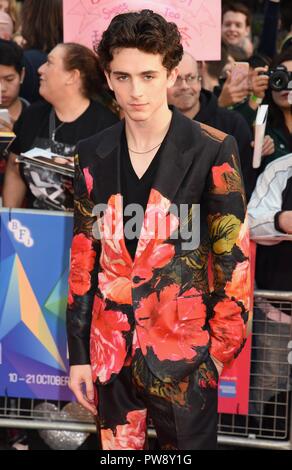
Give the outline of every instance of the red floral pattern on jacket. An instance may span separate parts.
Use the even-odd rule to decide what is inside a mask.
[[[122,425],[118,425],[114,431],[111,429],[101,429],[101,435],[103,446],[103,450],[139,450],[143,449],[144,444],[145,440],[146,428],[146,422],[147,410],[135,410],[127,413],[127,424]]]
[[[100,221],[101,244],[102,248],[100,260],[100,265],[102,269],[99,275],[99,287],[104,297],[114,301],[118,303],[131,305],[132,302],[131,285],[132,261],[126,249],[123,232],[123,211],[122,196],[118,194],[113,196],[109,199],[105,213]]]
[[[179,220],[174,214],[169,213],[170,201],[164,197],[156,190],[152,188],[149,198],[145,215],[144,222],[138,244],[136,254],[136,260],[135,275],[141,279],[141,283],[136,284],[136,287],[148,281],[152,278],[154,268],[162,268],[168,264],[176,253],[173,245],[165,243],[177,229],[179,226]]]
[[[83,172],[84,174],[86,185],[88,192],[88,194],[90,194],[93,188],[93,178],[91,174],[90,173],[88,168],[84,168]]]
[[[136,311],[136,318],[139,323],[136,327],[143,354],[146,355],[147,351],[147,347],[152,347],[155,354],[159,360],[173,360],[173,361],[193,359],[197,354],[195,350],[192,346],[203,346],[207,344],[209,339],[209,333],[202,329],[206,321],[206,307],[203,303],[201,295],[194,288],[185,292],[183,297],[178,297],[180,287],[174,283],[173,285],[166,287],[161,291],[158,298],[156,293],[151,294],[141,301]],[[140,321],[140,317],[149,319]]]
[[[89,290],[91,283],[91,271],[93,270],[95,258],[95,252],[92,246],[92,241],[88,239],[83,233],[73,236],[71,252],[71,268],[69,278],[69,296],[68,300],[69,304],[73,303],[73,294],[81,296],[85,294]]]
[[[125,360],[127,351],[125,339],[122,333],[130,330],[127,316],[120,311],[106,310],[103,302],[100,298],[95,297],[91,327],[91,331],[90,352],[92,368],[92,374],[94,382],[98,376],[99,382],[107,382],[112,374],[118,373],[123,365]]]
[[[249,303],[250,286],[248,232],[245,220],[246,208],[239,169],[232,139],[221,134],[217,139],[216,131],[209,128],[203,131],[212,135],[208,145],[203,148],[204,160],[194,139],[189,140],[191,147],[185,149],[185,154],[176,154],[173,134],[170,160],[165,159],[165,166],[159,181],[160,192],[155,186],[151,191],[134,261],[126,249],[123,231],[123,207],[121,194],[106,192],[108,201],[106,209],[98,221],[102,238],[96,242],[91,230],[97,221],[91,210],[105,194],[96,189],[95,175],[99,170],[110,179],[114,152],[109,158],[106,154],[102,163],[96,155],[91,167],[87,163],[82,170],[77,160],[75,166],[75,213],[74,232],[75,236],[80,234],[92,241],[95,258],[90,254],[82,287],[82,292],[86,291],[80,298],[75,291],[67,314],[70,363],[89,363],[89,341],[93,376],[103,383],[110,381],[123,368],[129,349],[141,349],[148,367],[158,379],[168,383],[173,379],[180,380],[190,374],[205,360],[209,353],[223,363],[230,362],[239,353],[245,342]],[[189,205],[194,199],[194,203],[202,203],[202,237],[198,249],[183,251],[181,240],[172,240],[170,236],[180,228],[179,221],[171,212],[171,204],[186,201]],[[213,287],[208,282],[208,258],[212,261]],[[160,220],[166,229],[164,235],[160,234],[153,220]],[[163,181],[164,172],[174,176],[175,185],[170,178]],[[163,194],[163,187],[173,195],[172,201]],[[169,163],[174,162],[172,173],[168,172]],[[205,148],[213,152],[210,158]],[[83,159],[88,158],[83,151]],[[118,187],[112,184],[111,190]],[[88,284],[88,271],[91,279]],[[196,167],[197,160],[201,166]],[[205,172],[202,179],[201,170]]]

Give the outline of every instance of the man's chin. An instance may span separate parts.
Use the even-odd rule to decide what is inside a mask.
[[[228,42],[227,43],[232,45],[235,46],[239,46],[240,42],[240,38],[229,38],[225,40]]]
[[[135,112],[131,111],[126,113],[127,115],[132,121],[139,122],[147,121],[151,117],[149,113],[150,112]]]
[[[188,112],[194,108],[195,104],[193,102],[191,103],[186,102],[182,101],[179,102],[175,103],[174,102],[174,106],[182,112]]]

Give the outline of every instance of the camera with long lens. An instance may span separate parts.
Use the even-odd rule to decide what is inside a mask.
[[[266,74],[269,76],[269,88],[274,91],[292,90],[292,72],[289,72],[285,66],[284,65],[280,65],[268,71],[263,73]]]

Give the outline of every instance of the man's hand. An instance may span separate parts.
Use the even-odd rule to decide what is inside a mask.
[[[245,85],[246,77],[242,76],[233,81],[231,79],[231,72],[227,70],[227,78],[224,84],[220,95],[218,99],[218,105],[221,107],[227,107],[238,103],[242,101],[248,94],[248,89]]]
[[[264,67],[258,67],[253,70],[250,75],[251,89],[252,92],[256,97],[264,99],[265,93],[269,85],[269,76],[262,73],[269,71],[268,70],[268,66]]]
[[[12,132],[15,122],[10,116],[10,122],[7,121],[0,118],[0,130],[3,132]]]
[[[262,157],[268,156],[271,155],[275,152],[275,147],[274,140],[269,135],[265,135],[263,143],[262,152]],[[252,147],[254,147],[254,141],[252,141],[251,144]]]
[[[91,365],[87,365],[79,365],[71,366],[70,369],[69,388],[74,394],[79,404],[81,404],[83,407],[94,415],[97,415],[97,410],[94,404],[94,387],[92,379]],[[85,386],[85,394],[82,392]]]
[[[218,372],[219,378],[223,370],[224,366],[221,362],[217,360],[214,356],[210,354],[210,356],[216,367]]]
[[[292,210],[288,211],[283,211],[279,216],[278,222],[281,228],[284,232],[288,234],[292,234]]]

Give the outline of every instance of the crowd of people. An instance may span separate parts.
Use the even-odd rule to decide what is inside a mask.
[[[251,12],[245,4],[223,1],[221,59],[217,61],[199,61],[188,52],[183,54],[177,68],[177,77],[167,91],[167,98],[170,109],[176,108],[187,118],[233,136],[237,144],[248,209],[251,237],[258,239],[255,280],[256,286],[260,289],[292,292],[292,243],[288,236],[292,234],[292,11],[289,0],[266,0],[262,14],[263,21],[261,33],[254,42]],[[78,143],[112,126],[125,116],[119,98],[113,92],[110,80],[106,80],[97,54],[84,46],[72,43],[63,43],[63,15],[62,0],[24,0],[21,11],[14,0],[0,0],[0,110],[8,110],[9,120],[0,115],[0,132],[14,132],[15,138],[0,154],[0,196],[3,207],[72,211],[74,204],[74,190],[71,178],[49,169],[19,162],[19,155],[35,147],[51,150],[67,158],[74,157]],[[267,124],[259,168],[253,168],[254,130],[257,111],[262,104],[269,104]],[[278,317],[272,316],[274,305],[260,305],[260,315],[269,320],[270,328],[283,322],[291,332],[291,319],[278,312]],[[236,76],[233,72],[239,62],[248,64],[248,73]],[[280,71],[280,81],[272,80]],[[280,347],[275,343],[270,348]]]

